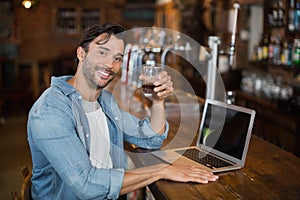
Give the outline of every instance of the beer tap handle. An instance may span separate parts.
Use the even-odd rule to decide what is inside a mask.
[[[231,69],[233,65],[233,64],[235,49],[235,43],[236,35],[237,23],[238,11],[240,8],[240,4],[236,2],[236,3],[233,4],[234,12],[233,24],[231,40],[229,52],[229,65]]]

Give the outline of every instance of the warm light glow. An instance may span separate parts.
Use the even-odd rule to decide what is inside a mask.
[[[22,4],[26,9],[30,9],[32,5],[32,2],[29,0],[24,0],[22,3]]]

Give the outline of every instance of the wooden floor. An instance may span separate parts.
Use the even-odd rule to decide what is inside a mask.
[[[0,193],[0,200],[6,200],[11,199],[10,196],[11,192],[15,190],[19,193],[20,188],[21,190],[22,178],[20,172],[20,170],[23,165],[27,165],[31,170],[31,161],[29,149],[27,142],[26,119],[26,114],[22,114],[18,113],[1,119],[0,130]]]

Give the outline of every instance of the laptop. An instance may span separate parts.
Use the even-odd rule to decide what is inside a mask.
[[[222,172],[239,169],[244,167],[255,116],[255,111],[247,108],[214,100],[206,99],[199,130],[199,135],[197,141],[196,146],[187,147],[172,149],[153,151],[152,154],[168,163],[185,164],[189,164],[201,167],[212,172]]]

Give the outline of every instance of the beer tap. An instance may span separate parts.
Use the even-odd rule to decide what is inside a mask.
[[[234,57],[235,49],[235,43],[236,35],[237,23],[238,11],[240,8],[240,4],[236,2],[236,3],[233,4],[234,11],[233,26],[232,30],[231,41],[229,51],[229,66],[232,70]]]
[[[179,40],[183,40],[182,39],[180,35],[178,35],[175,37],[176,39],[175,43],[166,47],[164,47],[164,51],[162,53],[161,58],[161,62],[164,66],[166,59],[167,55],[169,52],[174,50],[177,53],[185,52],[185,56],[186,60],[190,60],[190,52],[192,49],[190,42],[188,41],[185,42],[185,45],[179,43]]]
[[[207,76],[207,83],[206,98],[209,99],[213,99],[217,100],[224,101],[226,97],[216,91],[220,88],[216,88],[217,76],[217,65],[219,53],[218,54],[218,49],[220,42],[220,41],[219,37],[214,36],[210,36],[209,39],[209,47],[211,51],[211,56],[208,63]],[[237,23],[238,11],[240,7],[240,3],[234,3],[233,8],[234,6],[234,13],[233,26],[231,40],[229,51],[229,67],[232,68],[233,64],[235,49],[235,45],[236,33]]]
[[[166,57],[168,53],[173,47],[173,45],[171,45],[165,48],[164,49],[164,50],[161,56],[161,64],[164,65],[165,65],[165,63]]]

